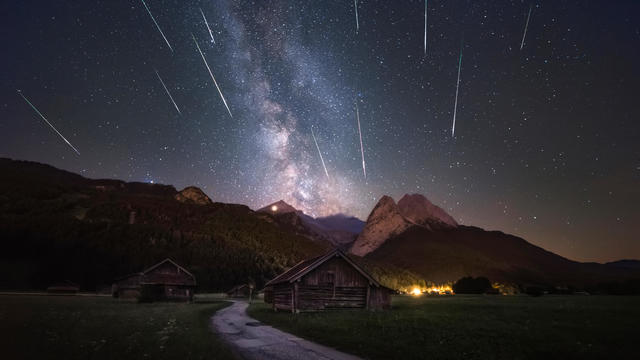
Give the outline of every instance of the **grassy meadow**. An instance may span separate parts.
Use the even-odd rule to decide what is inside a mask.
[[[369,359],[523,359],[579,359],[637,358],[640,353],[638,322],[640,318],[640,297],[596,296],[544,296],[536,298],[525,296],[471,296],[458,295],[449,297],[416,297],[400,296],[394,297],[392,310],[379,312],[353,311],[291,314],[284,312],[275,313],[266,303],[254,303],[248,313],[262,322],[311,340]]]
[[[0,295],[0,347],[3,359],[138,359],[230,359],[234,358],[227,348],[216,337],[209,327],[209,318],[219,309],[225,307],[227,303],[208,299],[201,303],[161,303],[143,304],[106,297],[54,296],[24,296]]]

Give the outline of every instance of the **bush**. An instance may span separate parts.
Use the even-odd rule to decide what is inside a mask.
[[[544,294],[544,290],[542,287],[536,286],[530,286],[525,289],[525,293],[531,296],[536,297],[542,296]]]
[[[595,288],[588,288],[587,291],[598,294],[619,295],[640,295],[640,279],[636,278],[634,279],[628,279],[624,281],[617,281],[603,282],[596,285]]]
[[[463,277],[456,282],[453,286],[453,291],[458,294],[482,294],[492,289],[491,282],[485,277],[479,277],[475,278],[471,277]]]

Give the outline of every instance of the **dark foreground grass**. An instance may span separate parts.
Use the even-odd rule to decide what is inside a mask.
[[[393,310],[381,312],[355,311],[293,314],[282,312],[275,313],[265,303],[256,303],[250,307],[249,314],[263,322],[305,338],[351,353],[372,359],[572,359],[640,358],[640,333],[638,329],[640,318],[640,297],[592,296],[545,296],[537,298],[522,296],[457,296],[450,297],[394,297]]]
[[[217,310],[227,306],[222,301],[202,304],[168,303],[139,304],[110,298],[39,296],[0,296],[0,359],[138,359],[231,359],[233,354],[218,340],[209,327],[209,319]]]

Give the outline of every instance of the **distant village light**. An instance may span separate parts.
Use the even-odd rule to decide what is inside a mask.
[[[420,288],[416,287],[414,287],[411,292],[412,295],[418,296],[422,294],[422,292]]]
[[[272,205],[271,208],[272,212],[276,212],[278,209],[277,205]]]

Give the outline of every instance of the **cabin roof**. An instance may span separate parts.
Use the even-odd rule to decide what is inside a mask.
[[[144,275],[152,271],[163,264],[168,262],[180,269],[182,271],[194,278],[196,277],[183,267],[179,265],[168,257],[160,262],[150,267],[145,270],[143,270],[141,274]]]
[[[363,269],[355,263],[343,252],[337,248],[323,255],[305,260],[302,261],[295,265],[291,268],[265,284],[265,287],[268,286],[287,282],[291,283],[299,279],[319,266],[329,260],[335,257],[340,257],[343,259],[370,281],[370,283],[377,287],[381,286],[379,282],[374,279]]]
[[[114,281],[118,282],[135,276],[141,276],[144,274],[141,272],[135,272],[137,273],[132,273],[116,278]]]

